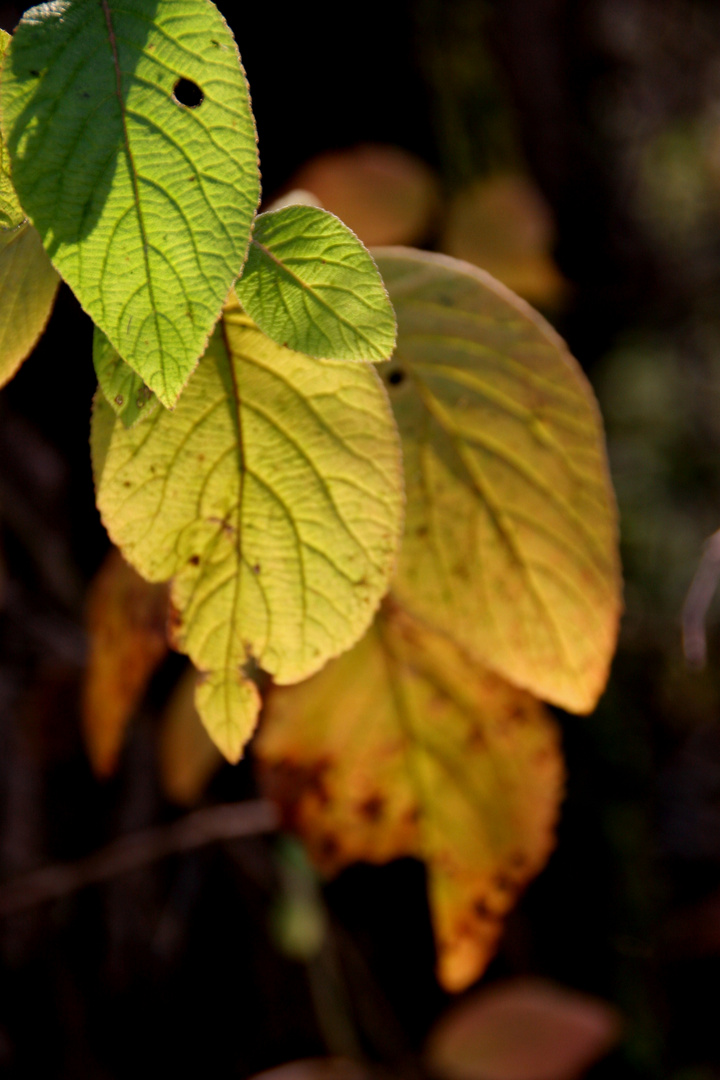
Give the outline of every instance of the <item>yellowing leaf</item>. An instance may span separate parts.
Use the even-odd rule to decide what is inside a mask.
[[[91,763],[96,774],[101,777],[110,776],[115,769],[126,727],[142,697],[150,677],[167,652],[166,624],[169,595],[166,587],[150,584],[125,562],[117,550],[112,550],[94,579],[88,595],[87,621],[89,636],[89,655],[83,690],[82,714],[84,738]]]
[[[150,415],[158,406],[158,399],[129,365],[125,363],[102,331],[95,326],[93,340],[93,361],[100,389],[107,402],[126,427],[130,427],[143,417]]]
[[[563,771],[556,726],[540,703],[465,657],[451,641],[411,619],[389,602],[366,637],[350,652],[298,687],[271,690],[256,746],[267,792],[283,806],[286,823],[302,834],[312,859],[329,874],[358,859],[381,863],[404,854],[424,858],[428,869],[430,902],[437,943],[439,979],[447,989],[460,990],[480,975],[495,949],[503,918],[528,880],[542,868],[553,845],[553,831],[562,792]]]
[[[197,673],[190,667],[182,677],[174,691],[163,714],[158,749],[158,762],[161,786],[166,796],[172,801],[181,805],[191,806],[197,802],[210,779],[222,761],[222,756],[202,725],[194,700]]]
[[[616,640],[621,603],[616,514],[599,414],[589,385],[562,342],[540,316],[482,271],[443,256],[390,248],[376,255],[398,315],[399,337],[394,362],[383,370],[403,442],[407,491],[406,530],[393,591],[408,610],[452,636],[467,651],[517,685],[574,712],[591,711],[604,687]]]
[[[109,533],[133,565],[150,581],[172,580],[173,638],[203,674],[195,702],[213,740],[230,760],[237,760],[253,729],[260,701],[250,675],[259,666],[281,683],[293,683],[319,669],[326,660],[354,644],[370,622],[392,572],[401,529],[402,483],[398,437],[384,390],[374,370],[368,366],[314,360],[271,343],[237,306],[230,306],[174,413],[161,410],[127,431],[102,399],[95,400],[92,444],[98,506]]]
[[[601,999],[537,978],[517,978],[485,987],[451,1008],[435,1026],[428,1041],[427,1058],[431,1074],[443,1080],[575,1080],[607,1053],[619,1039],[622,1024],[617,1010]]]
[[[0,387],[10,381],[43,332],[50,316],[60,279],[49,260],[37,231],[25,220],[13,229],[0,229]]]

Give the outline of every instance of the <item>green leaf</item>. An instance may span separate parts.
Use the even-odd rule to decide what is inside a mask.
[[[447,257],[389,248],[377,257],[398,316],[399,342],[394,362],[384,373],[403,441],[407,490],[406,531],[393,591],[409,611],[449,634],[472,655],[519,686],[574,712],[590,712],[604,687],[615,644],[621,604],[616,515],[599,415],[590,387],[561,340],[540,316],[486,273]]]
[[[367,627],[392,574],[401,529],[402,475],[397,434],[385,393],[372,367],[314,360],[271,343],[236,305],[228,309],[175,412],[160,411],[128,431],[99,396],[93,416],[92,447],[98,506],[109,533],[130,563],[150,581],[173,579],[171,628],[176,646],[186,652],[204,675],[197,696],[198,710],[212,737],[228,759],[236,761],[255,724],[260,699],[249,675],[259,666],[281,683],[292,683],[319,669],[329,658],[350,647]]]
[[[14,36],[2,77],[3,132],[10,155],[14,185],[52,260],[85,309],[123,357],[167,407],[173,405],[203,351],[229,289],[243,264],[260,191],[256,139],[247,86],[234,39],[216,7],[207,0],[58,0],[27,11]],[[181,78],[195,83],[204,96],[197,108],[182,104]]]
[[[158,405],[158,399],[135,372],[124,362],[103,332],[95,327],[93,341],[93,361],[100,389],[109,405],[127,428],[131,427],[141,418],[152,414]]]
[[[335,216],[314,206],[292,205],[260,215],[256,220],[246,266],[237,287],[238,296],[245,310],[273,341],[317,358],[364,361],[381,361],[389,358],[395,346],[396,328],[394,314],[380,275],[371,255],[354,234]]]
[[[0,229],[0,386],[5,385],[15,374],[22,362],[30,353],[44,330],[51,312],[59,283],[59,278],[48,258],[36,230],[26,221],[12,229]]]
[[[14,228],[22,222],[25,216],[19,202],[11,180],[9,168],[9,163],[2,136],[0,136],[0,229]],[[7,50],[12,38],[6,31],[0,29],[0,67],[4,64]]]

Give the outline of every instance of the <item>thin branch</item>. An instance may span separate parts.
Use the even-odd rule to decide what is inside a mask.
[[[720,577],[720,529],[706,541],[701,559],[686,597],[682,613],[683,648],[687,662],[694,667],[701,668],[705,666],[707,650],[705,620]]]
[[[279,814],[274,804],[267,800],[254,800],[238,803],[224,804],[193,812],[171,824],[147,829],[121,837],[91,855],[71,863],[51,865],[26,874],[0,886],[0,919],[36,905],[63,897],[87,886],[104,882],[117,876],[140,868],[169,856],[191,850],[219,841],[226,841],[275,831],[279,825]]]

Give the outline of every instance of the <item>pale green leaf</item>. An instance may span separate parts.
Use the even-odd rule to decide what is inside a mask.
[[[244,308],[262,330],[276,342],[317,358],[363,361],[381,361],[389,358],[395,346],[396,324],[390,301],[372,257],[355,235],[335,216],[315,206],[291,205],[260,215],[256,220],[246,266],[237,287],[238,296]]]
[[[122,421],[125,427],[130,427],[141,418],[152,414],[158,404],[157,397],[145,385],[140,377],[124,362],[103,332],[95,327],[93,341],[93,361],[100,389],[115,413]]]
[[[2,77],[3,127],[17,193],[54,263],[88,313],[127,362],[168,407],[173,405],[206,345],[228,291],[243,264],[260,191],[256,139],[247,86],[234,39],[215,5],[206,0],[56,0],[26,12],[15,34]],[[194,82],[205,97],[197,107],[182,105],[174,95],[180,78]]]
[[[0,229],[14,228],[24,220],[24,213],[20,205],[12,183],[9,167],[9,163],[2,136],[0,134]],[[8,46],[12,40],[10,35],[0,28],[0,68],[4,64]]]
[[[399,319],[399,344],[393,364],[383,371],[403,440],[407,490],[406,529],[394,591],[410,611],[446,632],[485,664],[538,696],[576,712],[590,712],[604,687],[615,645],[621,604],[616,513],[599,414],[590,387],[560,338],[531,308],[484,272],[444,256],[388,248],[377,256]]]
[[[260,666],[280,683],[292,683],[319,669],[327,659],[350,647],[365,630],[389,582],[401,531],[402,479],[397,433],[382,385],[372,367],[314,360],[275,345],[236,307],[229,307],[175,412],[161,411],[127,431],[100,397],[95,401],[92,442],[98,506],[109,533],[128,560],[149,580],[173,579],[171,629],[174,641],[206,676],[198,691],[197,706],[209,732],[228,758],[236,760],[251,733],[259,702],[247,673]]]
[[[48,258],[36,230],[26,221],[12,229],[0,229],[0,386],[5,385],[15,374],[21,363],[30,353],[44,330],[51,312],[59,283],[59,278]]]

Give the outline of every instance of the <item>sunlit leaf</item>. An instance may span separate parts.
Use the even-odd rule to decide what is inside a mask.
[[[95,326],[93,341],[93,361],[100,388],[107,402],[126,427],[132,427],[141,417],[151,415],[158,405],[157,397],[145,385],[140,377],[122,359],[104,333]]]
[[[321,205],[344,221],[366,245],[415,244],[421,245],[435,230],[441,207],[440,185],[437,177],[422,159],[396,146],[377,144],[362,144],[325,152],[307,161],[292,178],[292,186],[313,193]]]
[[[619,1040],[621,1024],[617,1010],[602,1000],[538,978],[516,978],[484,988],[451,1008],[435,1026],[428,1042],[427,1059],[432,1075],[442,1080],[577,1080]]]
[[[286,824],[302,834],[312,859],[329,874],[356,860],[382,862],[405,854],[424,858],[428,868],[430,902],[437,943],[439,979],[450,990],[462,989],[481,973],[495,949],[503,918],[528,880],[541,869],[553,845],[553,830],[561,797],[563,770],[555,725],[539,702],[465,657],[451,641],[413,620],[389,603],[365,638],[350,652],[298,687],[271,690],[256,746],[267,791],[284,809]]]
[[[51,313],[60,279],[49,260],[37,232],[28,222],[24,221],[13,229],[0,229],[0,386],[4,385],[13,377],[23,361],[31,352],[44,330]]]
[[[158,762],[160,781],[165,795],[172,801],[180,805],[191,806],[196,803],[223,759],[201,722],[194,700],[197,677],[195,670],[190,667],[176,687],[163,714],[158,745]]]
[[[230,307],[174,413],[162,410],[128,431],[101,398],[95,401],[92,441],[98,506],[109,533],[133,565],[151,581],[173,580],[173,636],[177,647],[187,652],[202,674],[196,699],[201,718],[227,758],[236,761],[255,724],[260,699],[250,677],[258,665],[281,683],[292,683],[316,671],[329,658],[350,647],[368,625],[391,576],[401,529],[402,481],[397,434],[384,391],[373,367],[318,361],[275,345],[236,307]]]
[[[573,712],[591,711],[604,687],[615,644],[621,603],[616,514],[598,409],[587,382],[560,339],[539,315],[483,272],[447,257],[391,248],[377,255],[397,313],[400,340],[392,365],[383,369],[403,441],[407,490],[406,529],[394,592],[410,611],[449,634],[478,659],[518,685]]]
[[[167,633],[168,592],[166,587],[145,581],[121,556],[117,550],[112,550],[91,584],[88,599],[87,621],[89,638],[89,651],[83,691],[82,716],[85,741],[91,763],[96,774],[103,777],[112,774],[116,766],[126,727],[141,700],[151,675],[167,652]]]
[[[23,221],[25,216],[18,199],[11,180],[8,157],[4,145],[4,140],[0,134],[0,230],[13,229]],[[0,28],[0,68],[4,64],[8,46],[12,40],[10,34]]]
[[[16,31],[2,77],[2,123],[17,193],[54,263],[93,320],[165,405],[173,405],[204,349],[228,291],[244,262],[259,191],[256,139],[247,87],[234,40],[218,9],[208,0],[60,0],[27,11]],[[198,87],[203,100],[195,106],[186,90]]]
[[[276,342],[317,358],[375,361],[388,359],[395,347],[396,327],[392,307],[373,259],[350,229],[330,213],[310,205],[292,205],[260,215],[256,220],[246,266],[237,287],[238,296],[244,308],[265,333]]]

